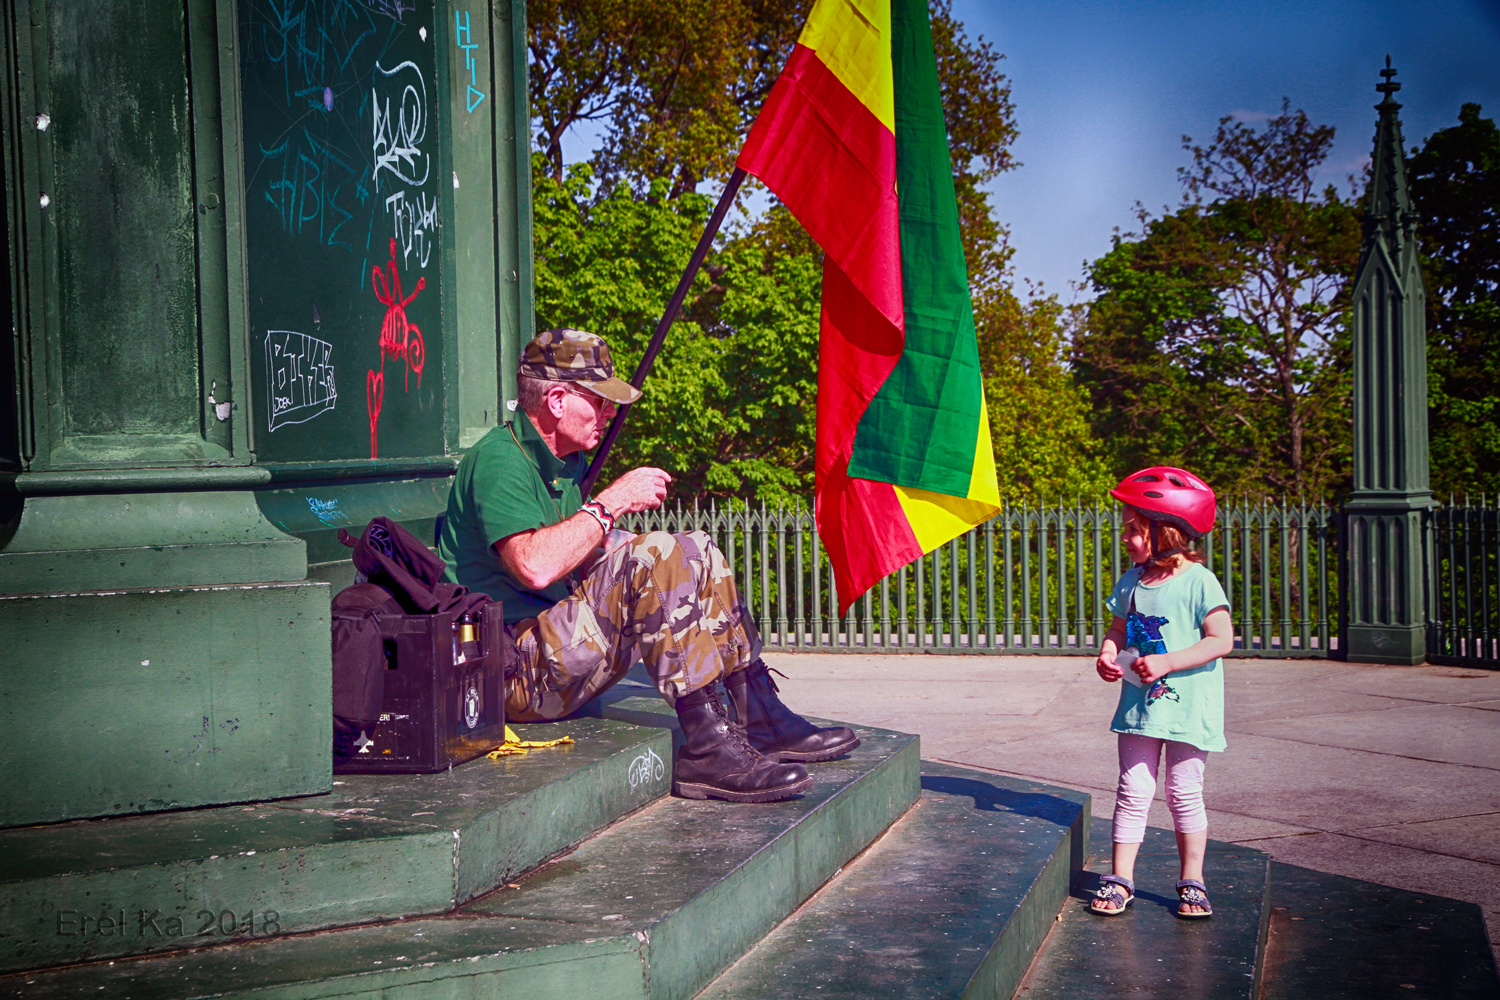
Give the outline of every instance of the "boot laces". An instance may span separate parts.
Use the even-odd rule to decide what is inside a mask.
[[[784,679],[788,679],[787,675],[761,660],[759,664],[763,669],[762,677],[773,693],[779,694],[779,686],[771,675],[774,674],[778,675]]]
[[[730,739],[738,746],[756,756],[763,756],[753,745],[750,741],[746,730],[741,724],[730,718],[722,702],[716,695],[709,697],[709,702],[716,715],[725,722]]]

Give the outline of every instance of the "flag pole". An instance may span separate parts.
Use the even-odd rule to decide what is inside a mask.
[[[692,282],[704,261],[725,216],[746,176],[745,170],[737,166],[731,175],[673,295],[630,382],[637,390],[641,387],[684,301]],[[582,494],[586,497],[590,495],[610,450],[631,408],[631,404],[622,404],[619,409],[605,437],[599,446],[581,485]]]

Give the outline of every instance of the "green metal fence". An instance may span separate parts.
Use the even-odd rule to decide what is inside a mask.
[[[1076,653],[1095,650],[1112,617],[1103,604],[1115,580],[1129,566],[1121,549],[1118,505],[1008,505],[997,517],[884,579],[840,617],[829,564],[807,508],[679,507],[625,519],[630,530],[704,530],[717,542],[736,571],[741,593],[769,648],[862,653]],[[1338,646],[1337,513],[1327,505],[1244,501],[1221,504],[1219,523],[1204,545],[1207,564],[1226,587],[1236,632],[1236,655],[1323,657]]]
[[[1500,513],[1494,500],[1482,497],[1477,505],[1471,502],[1432,510],[1427,518],[1428,658],[1431,662],[1500,668],[1500,533]]]

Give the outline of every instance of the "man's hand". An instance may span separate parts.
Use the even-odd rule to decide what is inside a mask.
[[[667,486],[673,477],[661,469],[649,467],[632,469],[594,496],[614,515],[618,516],[659,507],[667,496]]]
[[[527,587],[536,590],[549,586],[582,564],[589,568],[612,544],[602,538],[598,522],[587,512],[579,512],[554,525],[509,536],[495,543],[495,549],[502,564],[510,574]],[[672,477],[660,468],[642,467],[630,471],[596,494],[596,498],[615,516],[658,508],[665,498]]]

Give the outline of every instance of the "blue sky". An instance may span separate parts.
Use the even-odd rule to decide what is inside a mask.
[[[1408,149],[1439,129],[1455,125],[1463,102],[1480,102],[1486,117],[1500,119],[1500,0],[1223,0],[953,0],[954,12],[971,36],[982,36],[1003,54],[1021,136],[1012,150],[1023,165],[990,184],[995,215],[1010,228],[1015,273],[1072,302],[1086,262],[1107,253],[1114,230],[1133,231],[1137,201],[1156,214],[1181,202],[1176,170],[1190,161],[1180,137],[1210,140],[1222,116],[1237,113],[1252,121],[1279,111],[1284,96],[1316,122],[1336,127],[1335,144],[1321,179],[1347,190],[1346,177],[1363,169],[1372,148],[1379,76],[1388,52],[1398,73],[1404,135]],[[563,138],[567,163],[585,158],[598,140],[598,130],[582,127]],[[741,194],[742,207],[756,211],[757,195]],[[717,198],[716,185],[702,190]]]
[[[1462,102],[1479,102],[1488,118],[1500,117],[1500,0],[1324,0],[1197,3],[1174,0],[954,0],[954,12],[972,35],[981,35],[1003,53],[1021,135],[1012,150],[1023,165],[991,184],[996,215],[1011,229],[1016,277],[1039,282],[1070,302],[1084,262],[1107,252],[1113,229],[1133,230],[1136,201],[1157,213],[1181,200],[1175,169],[1190,162],[1180,143],[1183,133],[1207,141],[1226,114],[1257,116],[1279,111],[1284,96],[1316,122],[1337,127],[1336,141],[1322,179],[1347,187],[1344,177],[1363,168],[1372,147],[1380,71],[1388,52],[1399,75],[1403,130],[1408,149],[1456,121]]]

